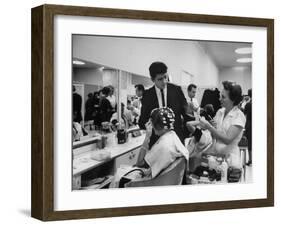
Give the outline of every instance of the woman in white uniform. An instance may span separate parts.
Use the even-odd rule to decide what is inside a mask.
[[[242,99],[242,90],[240,85],[227,81],[223,81],[223,89],[221,93],[221,102],[222,108],[218,110],[212,124],[204,119],[201,119],[201,126],[207,129],[211,132],[212,136],[215,140],[214,145],[212,151],[214,154],[225,155],[225,157],[229,159],[229,166],[240,168],[241,167],[240,154],[238,144],[243,134],[243,130],[245,126],[246,119],[242,111],[238,107],[238,106]]]

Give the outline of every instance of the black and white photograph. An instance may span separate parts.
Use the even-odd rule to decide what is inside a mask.
[[[32,115],[32,216],[44,220],[59,220],[205,211],[274,206],[274,20],[267,18],[255,18],[156,11],[148,11],[55,5],[46,5],[32,9]]]
[[[100,189],[127,189],[135,187],[170,186],[196,186],[238,184],[247,184],[253,182],[252,168],[255,163],[255,152],[252,152],[252,42],[239,42],[137,37],[129,37],[98,35],[72,34],[72,122],[72,154],[72,190],[78,191]]]

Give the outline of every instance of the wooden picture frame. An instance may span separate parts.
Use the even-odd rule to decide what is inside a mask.
[[[45,221],[56,220],[108,217],[150,214],[157,214],[181,212],[198,211],[273,206],[274,204],[274,20],[270,19],[238,17],[175,13],[102,8],[81,7],[54,5],[43,5],[32,9],[32,123],[32,196],[31,209],[32,217]],[[164,205],[142,206],[114,208],[82,209],[63,211],[54,211],[54,140],[53,136],[54,122],[54,77],[54,15],[84,16],[89,17],[132,19],[189,23],[198,23],[224,25],[232,25],[262,27],[267,29],[267,160],[267,198],[261,199],[191,203],[183,203]]]

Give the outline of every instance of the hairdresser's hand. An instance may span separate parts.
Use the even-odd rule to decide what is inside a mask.
[[[210,124],[215,128],[217,128],[217,123],[213,118],[211,121],[210,119]]]
[[[211,125],[205,118],[206,117],[200,117],[199,121],[200,119],[200,127],[203,129],[208,129],[212,126]]]

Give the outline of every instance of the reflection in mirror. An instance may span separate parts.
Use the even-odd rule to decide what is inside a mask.
[[[116,95],[118,80],[118,71],[98,64],[79,59],[74,59],[73,62],[73,141],[85,140],[98,135],[109,131],[111,118],[113,115],[117,113],[117,100]]]
[[[127,111],[129,111],[132,116],[134,124],[138,124],[138,122],[141,110],[141,101],[144,91],[152,86],[153,84],[150,78],[143,76],[132,74],[131,74],[128,81],[132,81],[128,84],[127,94],[126,99],[127,97]]]
[[[152,81],[147,77],[134,74],[95,63],[79,59],[74,59],[73,62],[73,141],[84,141],[93,137],[107,133],[116,132],[119,128],[128,129],[132,128],[137,125],[140,114],[141,100],[144,89],[152,86]]]

